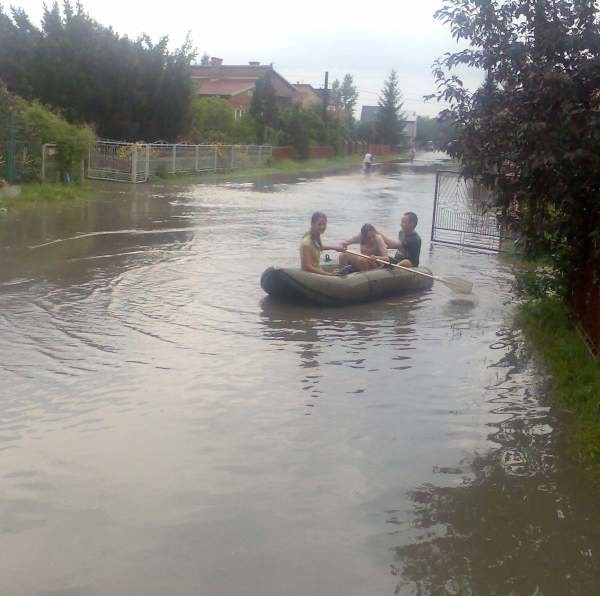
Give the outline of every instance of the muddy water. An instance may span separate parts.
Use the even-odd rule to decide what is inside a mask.
[[[420,156],[412,167],[400,166],[366,177],[356,172],[320,178],[190,187],[100,186],[94,201],[45,210],[10,212],[0,218],[0,477],[0,593],[11,596],[250,595],[484,594],[553,595],[598,593],[600,500],[565,445],[570,421],[545,400],[544,378],[512,326],[511,268],[493,256],[428,245],[435,169]],[[474,280],[478,301],[474,306],[454,305],[443,285],[425,293],[351,308],[323,309],[280,306],[266,300],[258,284],[261,271],[271,264],[295,265],[297,246],[312,211],[319,209],[329,214],[328,241],[347,237],[369,221],[393,236],[406,209],[419,213],[424,263],[438,273],[456,274]]]

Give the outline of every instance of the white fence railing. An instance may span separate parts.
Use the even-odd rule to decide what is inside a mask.
[[[260,167],[268,164],[272,157],[272,147],[253,145],[196,145],[131,143],[99,141],[89,149],[87,178],[136,183],[146,181],[154,176],[163,176],[169,174],[201,172],[238,169],[249,167]]]

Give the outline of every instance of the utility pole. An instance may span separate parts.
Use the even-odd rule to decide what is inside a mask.
[[[323,122],[327,128],[327,115],[328,117],[327,111],[329,103],[328,75],[328,71],[326,71],[325,76],[323,92]]]

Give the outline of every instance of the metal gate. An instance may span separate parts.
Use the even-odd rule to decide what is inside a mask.
[[[198,145],[158,143],[152,144],[105,141],[97,141],[89,149],[87,178],[137,183],[146,181],[153,176],[171,174],[229,170],[251,167],[262,167],[270,163],[272,156],[272,146],[236,145]]]
[[[498,252],[502,250],[503,236],[494,211],[493,197],[490,193],[470,180],[463,177],[457,172],[447,171],[437,171],[436,180],[431,236],[431,241],[447,244]]]

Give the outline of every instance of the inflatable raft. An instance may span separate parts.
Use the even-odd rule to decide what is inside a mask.
[[[362,272],[352,273],[345,276],[326,276],[308,272],[294,268],[282,268],[270,267],[261,275],[261,286],[265,292],[277,300],[286,302],[315,304],[333,306],[353,304],[430,289],[433,283],[433,279],[398,269],[380,268]],[[431,270],[419,266],[418,271],[431,275]]]

